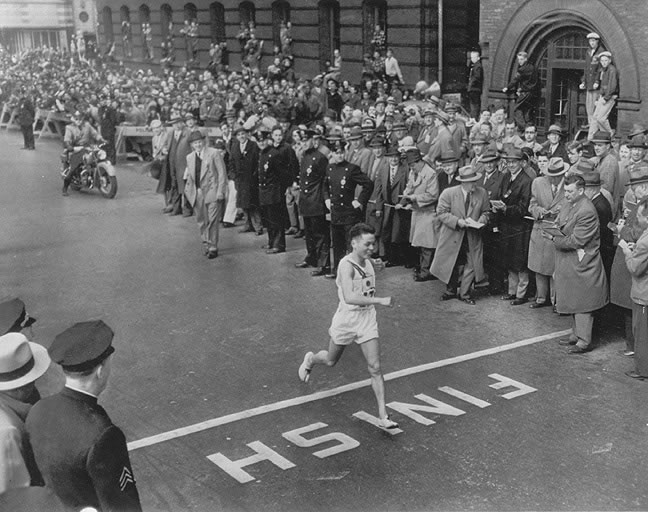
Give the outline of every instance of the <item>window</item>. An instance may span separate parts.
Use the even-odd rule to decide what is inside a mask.
[[[210,30],[212,42],[223,42],[226,40],[225,27],[225,21],[224,6],[219,2],[212,2],[209,7],[210,13],[210,22],[211,28]]]
[[[290,4],[284,0],[278,0],[272,3],[272,18],[273,40],[274,45],[281,48],[280,34],[281,24],[286,23],[290,21]]]
[[[102,23],[104,30],[105,40],[107,44],[114,42],[114,34],[113,27],[112,12],[111,8],[106,6],[102,12]]]
[[[246,27],[248,27],[250,22],[256,24],[255,14],[255,7],[253,3],[248,1],[244,1],[239,4],[239,22],[245,24]]]
[[[364,0],[362,5],[363,23],[363,42],[364,52],[371,54],[374,47],[372,41],[376,32],[376,26],[385,33],[385,47],[387,42],[386,36],[387,32],[387,2],[384,0]]]
[[[337,0],[320,0],[319,5],[319,24],[320,46],[320,63],[323,70],[326,61],[332,61],[333,57],[333,50],[339,49],[340,41],[340,8]]]
[[[139,8],[139,21],[141,29],[142,51],[142,57],[147,60],[150,60],[152,55],[151,54],[152,48],[149,48],[150,30],[150,9],[146,4],[142,4]],[[148,33],[148,39],[146,38]]]
[[[184,7],[184,18],[186,21],[190,21],[197,20],[197,9],[194,3],[187,3]]]
[[[121,21],[124,22],[125,21],[130,23],[130,11],[128,7],[123,5],[120,9],[120,11]]]
[[[139,8],[139,20],[140,24],[149,23],[150,23],[150,10],[148,6],[144,4],[142,4]]]
[[[160,9],[161,21],[161,36],[163,41],[167,40],[171,31],[172,26],[172,22],[173,12],[171,7],[167,4],[163,4]]]

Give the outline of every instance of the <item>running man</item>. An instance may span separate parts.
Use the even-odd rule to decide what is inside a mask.
[[[332,367],[338,362],[346,346],[354,342],[360,346],[367,363],[373,389],[378,405],[379,419],[378,423],[381,428],[395,428],[399,425],[390,419],[386,413],[384,382],[380,367],[380,356],[375,305],[393,306],[392,297],[375,297],[375,273],[371,258],[375,248],[375,230],[367,224],[359,223],[350,228],[349,237],[353,251],[340,260],[336,281],[338,288],[339,304],[329,331],[330,338],[328,350],[323,350],[317,353],[307,352],[298,371],[300,379],[304,382],[308,381],[313,367],[318,364]],[[381,270],[383,264],[378,264]]]

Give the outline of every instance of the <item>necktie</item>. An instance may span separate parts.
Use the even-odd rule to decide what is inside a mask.
[[[470,193],[466,194],[465,203],[465,210],[467,216],[468,212],[468,211],[470,203]]]
[[[199,189],[200,187],[200,182],[201,170],[202,160],[198,154],[196,154],[195,173],[195,180],[196,188]]]

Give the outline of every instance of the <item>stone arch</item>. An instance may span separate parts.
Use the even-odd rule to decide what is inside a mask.
[[[532,0],[527,0],[514,14],[503,31],[492,61],[490,87],[494,91],[501,90],[508,82],[515,64],[517,51],[524,50],[532,54],[545,38],[558,31],[567,28],[581,28],[587,32],[592,31],[599,33],[605,46],[612,52],[614,61],[620,72],[620,99],[631,102],[640,102],[640,86],[639,67],[634,49],[625,30],[611,10],[600,0],[580,0],[575,7],[565,8],[560,0],[549,0],[541,2]],[[606,20],[603,25],[600,20]]]

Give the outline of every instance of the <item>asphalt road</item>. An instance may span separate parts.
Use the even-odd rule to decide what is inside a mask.
[[[308,385],[299,382],[296,371],[305,351],[326,346],[328,325],[338,302],[334,283],[292,266],[304,257],[304,241],[289,238],[288,253],[268,256],[259,247],[266,238],[222,229],[218,259],[208,261],[202,254],[195,219],[161,215],[162,198],[154,193],[155,184],[136,162],[118,166],[118,197],[109,201],[93,193],[74,193],[61,198],[57,141],[38,141],[36,152],[22,151],[19,133],[0,131],[0,175],[0,279],[2,296],[20,295],[38,321],[33,328],[33,339],[48,347],[55,335],[75,322],[101,317],[116,330],[112,380],[101,401],[131,443],[131,458],[146,511],[274,510],[278,511],[419,510],[648,510],[645,478],[648,425],[647,383],[633,381],[623,374],[633,363],[617,353],[624,347],[614,322],[601,321],[596,337],[597,349],[585,356],[569,356],[556,342],[556,334],[569,328],[571,322],[545,308],[512,307],[496,298],[481,298],[474,307],[455,301],[439,302],[443,287],[440,282],[414,283],[404,268],[386,269],[378,278],[378,294],[396,296],[396,308],[378,310],[383,370],[387,377],[387,401],[402,431],[391,436],[365,420],[376,411],[362,355],[356,346],[349,349],[335,369],[316,368]],[[43,395],[55,392],[64,382],[58,367],[50,369],[40,386]]]

